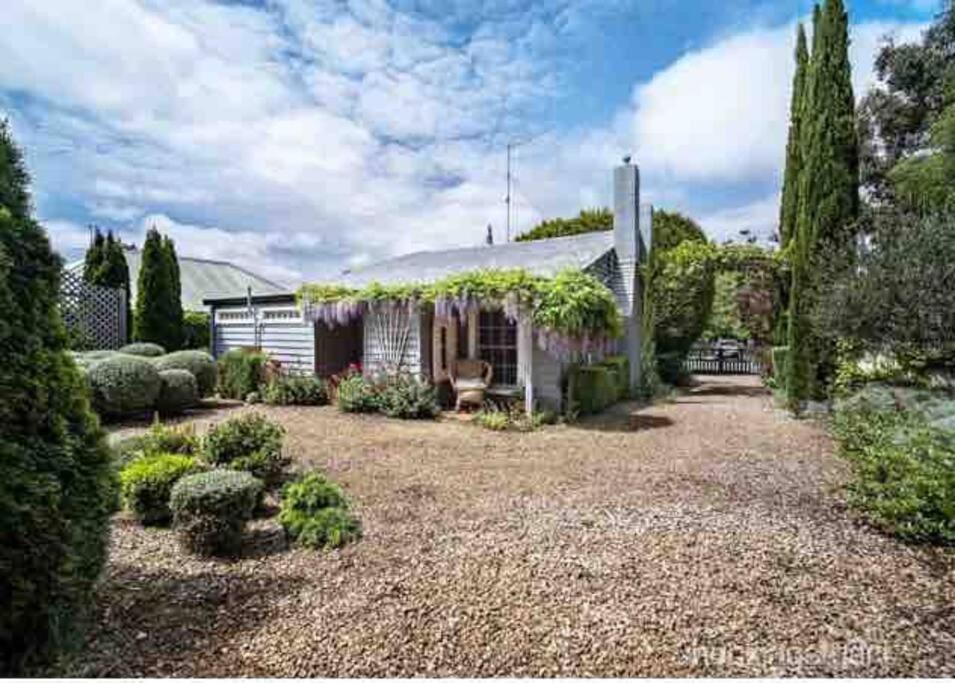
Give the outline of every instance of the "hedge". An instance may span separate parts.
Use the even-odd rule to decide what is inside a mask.
[[[617,401],[628,397],[630,393],[630,381],[629,360],[624,356],[611,356],[602,360],[599,364],[609,369],[613,374],[617,388]]]
[[[143,412],[154,407],[159,396],[162,381],[158,371],[153,364],[144,358],[129,355],[117,354],[96,363],[90,367],[87,376],[92,393],[94,408],[103,415],[116,416]]]
[[[179,369],[160,370],[161,387],[156,406],[163,415],[173,415],[178,414],[198,404],[199,400],[199,392],[195,376],[187,370]]]
[[[604,365],[594,365],[578,367],[573,369],[572,384],[573,389],[571,399],[572,404],[581,415],[598,414],[617,401],[618,393],[618,385],[615,372]]]
[[[207,352],[199,350],[184,350],[157,357],[153,362],[157,369],[162,370],[178,369],[189,371],[196,379],[199,396],[204,397],[212,395],[215,390],[217,378],[217,368],[215,359]]]
[[[158,357],[163,355],[167,352],[161,345],[148,342],[138,342],[125,345],[119,349],[119,353],[130,355],[146,357]]]

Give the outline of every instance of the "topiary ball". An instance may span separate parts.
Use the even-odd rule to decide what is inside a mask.
[[[199,393],[196,379],[189,371],[180,369],[159,370],[159,374],[162,383],[156,406],[162,414],[177,414],[199,403]]]
[[[215,470],[189,476],[178,481],[171,491],[170,502],[179,539],[185,549],[201,555],[213,555],[232,554],[240,547],[245,524],[251,517],[262,496],[263,488],[262,482],[246,472],[223,470]]]
[[[118,352],[130,355],[145,357],[158,357],[164,355],[166,352],[162,346],[151,342],[139,342],[126,345],[120,348]]]
[[[154,407],[159,396],[162,383],[159,373],[153,364],[143,358],[126,355],[116,355],[98,362],[89,368],[87,378],[91,389],[94,407],[101,415],[118,416],[143,412]]]
[[[199,350],[185,350],[164,355],[156,358],[153,362],[160,371],[173,369],[186,370],[193,374],[197,382],[199,397],[211,396],[215,390],[217,378],[217,368],[215,360],[209,353]]]

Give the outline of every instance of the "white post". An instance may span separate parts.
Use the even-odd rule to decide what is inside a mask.
[[[520,375],[524,385],[524,405],[526,414],[532,414],[534,407],[533,364],[533,324],[529,313],[521,312],[518,321],[518,362],[520,370]]]

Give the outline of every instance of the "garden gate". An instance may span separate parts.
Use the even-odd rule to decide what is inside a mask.
[[[85,281],[79,274],[64,269],[61,276],[60,295],[60,310],[74,349],[117,349],[125,344],[127,339],[126,320],[126,291],[121,288],[114,289],[91,284]]]
[[[762,371],[759,348],[739,346],[726,346],[718,344],[695,345],[691,350],[684,363],[684,371],[693,374],[740,375],[760,375]]]

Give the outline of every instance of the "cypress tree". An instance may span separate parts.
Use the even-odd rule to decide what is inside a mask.
[[[94,238],[92,243],[87,250],[85,255],[83,276],[84,280],[92,284],[99,284],[99,273],[106,257],[106,246],[103,235],[98,226],[95,230]]]
[[[46,234],[30,215],[27,173],[5,123],[0,121],[0,347],[4,350],[0,369],[0,676],[21,675],[53,654],[58,646],[74,641],[78,613],[90,603],[91,590],[105,560],[115,484],[103,433],[89,407],[85,384],[66,351],[67,336],[57,306],[62,261],[52,251]]]
[[[812,330],[812,314],[816,295],[816,273],[823,260],[842,253],[851,242],[853,225],[859,210],[859,161],[855,122],[855,104],[851,82],[851,68],[848,56],[848,17],[841,0],[827,0],[822,10],[815,9],[813,47],[808,75],[805,85],[804,113],[801,120],[802,158],[798,190],[798,209],[792,259],[793,282],[790,300],[789,357],[787,380],[788,402],[795,411],[808,399],[823,397],[832,367],[832,351]]]
[[[134,314],[134,340],[157,343],[165,347],[168,343],[170,307],[168,303],[172,285],[166,254],[160,233],[154,227],[147,232],[141,256],[141,264],[138,279],[138,288]]]
[[[163,246],[170,275],[171,287],[171,293],[169,302],[171,314],[172,328],[172,337],[175,341],[175,345],[167,348],[171,350],[180,348],[183,340],[184,322],[184,315],[181,303],[181,274],[174,243],[167,235],[163,237]]]
[[[796,66],[791,95],[790,120],[780,214],[780,241],[782,249],[786,247],[795,231],[796,217],[799,204],[798,195],[798,186],[801,164],[801,124],[804,102],[805,83],[809,66],[809,57],[805,31],[803,25],[799,24],[797,30],[797,39],[795,53]]]
[[[127,337],[130,333],[132,324],[130,292],[130,276],[122,242],[109,231],[106,240],[106,258],[100,272],[101,284],[115,288],[123,288],[126,292],[126,323]]]

